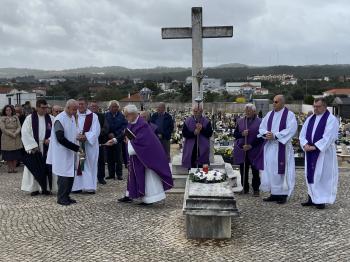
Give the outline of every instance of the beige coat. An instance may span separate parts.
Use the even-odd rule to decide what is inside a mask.
[[[2,132],[1,141],[1,150],[8,151],[12,151],[17,150],[22,148],[22,144],[20,135],[21,129],[21,128],[20,122],[17,116],[12,116],[10,117],[6,116],[2,116],[0,119],[0,128]]]

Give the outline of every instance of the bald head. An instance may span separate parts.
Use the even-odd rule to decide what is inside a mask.
[[[285,97],[282,95],[276,95],[273,100],[273,107],[275,112],[279,111],[284,108],[285,102]]]

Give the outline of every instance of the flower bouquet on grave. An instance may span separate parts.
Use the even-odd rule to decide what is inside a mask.
[[[209,170],[207,173],[202,170],[198,169],[193,173],[190,173],[189,175],[192,182],[205,183],[220,183],[226,181],[227,177],[228,176],[224,173],[219,172],[221,171],[215,170]]]

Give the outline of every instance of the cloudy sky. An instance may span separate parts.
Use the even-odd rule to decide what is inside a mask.
[[[204,66],[212,66],[228,63],[242,63],[250,65],[264,65],[287,64],[292,65],[315,64],[341,64],[350,63],[350,0],[227,0],[198,1],[190,0],[38,0],[0,0],[0,67],[21,67],[45,69],[58,69],[91,66],[109,66],[116,65],[137,68],[161,66],[191,66],[191,40],[161,40],[160,27],[190,26],[190,7],[195,6],[203,6],[203,22],[204,26],[217,25],[234,25],[234,37],[221,39],[204,39]]]

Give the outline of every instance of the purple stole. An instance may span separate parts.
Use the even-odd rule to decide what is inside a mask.
[[[37,143],[39,147],[39,120],[37,112],[33,112],[31,115],[32,119],[32,127],[34,139]],[[45,129],[46,127],[45,136],[45,140],[50,138],[52,126],[51,118],[50,118],[49,114],[45,114]],[[44,142],[43,147],[44,151],[43,152],[43,156],[46,157],[48,149],[48,147]]]
[[[82,133],[83,134],[84,134],[90,130],[92,125],[93,119],[93,113],[89,113],[91,114],[86,115],[83,128]],[[81,176],[82,174],[82,170],[80,165],[80,161],[79,160],[77,172],[77,176]]]
[[[263,156],[262,158],[263,150],[262,143],[256,146],[250,150],[245,152],[243,149],[243,146],[245,142],[245,138],[243,137],[236,140],[234,146],[233,155],[235,164],[242,164],[245,160],[244,156],[246,155],[249,159],[251,163],[256,169],[261,170],[263,169]],[[240,118],[237,122],[238,128],[241,134],[245,129],[249,130],[247,138],[247,144],[251,145],[257,138],[257,136],[259,133],[259,127],[261,122],[260,118],[256,117],[250,121],[250,122],[246,120],[246,117]]]
[[[323,136],[328,118],[330,114],[328,110],[323,114],[316,128],[313,138],[312,137],[312,133],[316,117],[316,114],[312,115],[309,121],[307,128],[306,135],[306,139],[308,142],[309,146],[314,146],[316,142],[323,138]],[[320,151],[316,146],[316,150],[308,152],[306,152],[307,170],[307,180],[309,184],[313,184],[314,182],[314,174],[317,162],[318,157],[320,153]]]
[[[204,164],[210,164],[209,162],[210,146],[210,140],[201,134],[200,133],[198,138],[199,146],[199,156],[197,160],[196,160],[199,165]],[[192,151],[193,153],[195,143],[197,138],[193,138],[189,139],[185,139],[182,158],[182,166],[187,168],[191,168],[192,163],[191,165]],[[185,122],[186,125],[189,131],[194,132],[197,123],[194,117],[188,117]],[[208,124],[209,123],[208,119],[202,116],[198,122],[202,124],[203,128],[205,128]]]
[[[285,145],[279,142],[278,143],[278,147],[279,145],[278,152],[278,174],[284,175],[283,174],[285,173],[285,169],[286,147]],[[279,132],[280,131],[286,128],[286,125],[288,113],[289,112],[288,108],[284,108],[280,122],[279,128]],[[275,111],[272,111],[270,115],[268,120],[267,127],[268,131],[271,132],[273,119]]]

